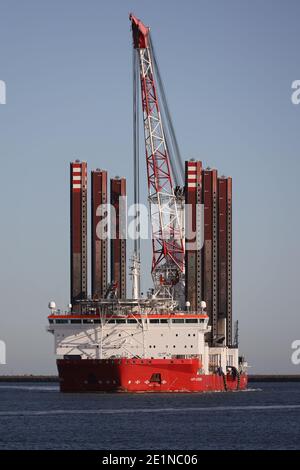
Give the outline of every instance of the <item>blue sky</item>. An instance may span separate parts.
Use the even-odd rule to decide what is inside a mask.
[[[195,158],[233,178],[234,204],[234,317],[240,321],[241,350],[247,355],[252,372],[274,372],[299,373],[299,367],[291,364],[291,342],[300,337],[298,286],[300,276],[299,235],[299,193],[300,107],[291,103],[291,82],[300,78],[299,25],[300,4],[295,0],[208,0],[165,1],[26,0],[2,0],[0,6],[0,77],[7,85],[7,105],[0,105],[1,213],[2,229],[0,233],[0,338],[7,343],[7,366],[0,366],[0,373],[55,373],[53,338],[45,332],[48,300],[53,299],[63,307],[69,302],[69,195],[68,191],[69,161],[77,158],[88,161],[89,168],[105,167],[112,176],[118,175],[132,178],[132,107],[131,37],[128,13],[132,11],[150,26],[182,154],[186,159]],[[146,166],[141,162],[144,185],[142,193],[146,198]],[[149,261],[144,257],[145,271]]]

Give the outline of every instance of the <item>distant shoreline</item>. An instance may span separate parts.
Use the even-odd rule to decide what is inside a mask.
[[[11,382],[28,382],[26,383],[35,382],[58,383],[59,381],[58,376],[46,375],[48,376],[36,375],[4,375],[0,377],[0,383]],[[249,382],[300,382],[300,374],[296,375],[291,375],[277,374],[279,375],[271,374],[259,374],[255,375],[249,375]]]

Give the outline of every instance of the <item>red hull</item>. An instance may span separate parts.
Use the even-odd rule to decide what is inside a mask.
[[[231,374],[224,375],[214,374],[207,375],[199,374],[199,359],[122,359],[97,360],[83,359],[58,359],[57,364],[60,382],[60,391],[65,392],[193,392],[241,390],[247,388],[247,374],[235,376]]]

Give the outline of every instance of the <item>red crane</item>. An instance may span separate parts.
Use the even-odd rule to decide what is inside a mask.
[[[156,294],[162,296],[169,296],[174,294],[174,286],[183,282],[184,264],[184,247],[183,224],[180,219],[178,200],[178,186],[174,186],[172,172],[174,173],[174,162],[171,161],[169,148],[161,116],[159,98],[156,84],[157,66],[151,41],[149,28],[133,15],[129,14],[132,27],[134,54],[134,69],[139,76],[140,82],[146,156],[148,184],[148,195],[152,228],[152,245],[153,249],[152,264],[152,273]],[[138,146],[136,134],[134,138],[136,146]],[[135,156],[135,166],[138,166],[138,160]],[[134,117],[137,121],[137,111]],[[137,76],[133,79],[137,82]],[[136,83],[136,94],[138,89]]]

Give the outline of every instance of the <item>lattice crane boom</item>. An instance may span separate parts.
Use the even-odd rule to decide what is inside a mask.
[[[138,57],[144,130],[148,186],[148,193],[152,231],[152,245],[153,249],[152,266],[152,274],[156,290],[160,291],[162,286],[171,287],[179,282],[184,271],[184,250],[183,227],[181,226],[173,183],[170,158],[160,111],[160,107],[156,84],[149,28],[144,25],[141,21],[131,14],[130,19],[132,25],[133,39],[133,45]]]

